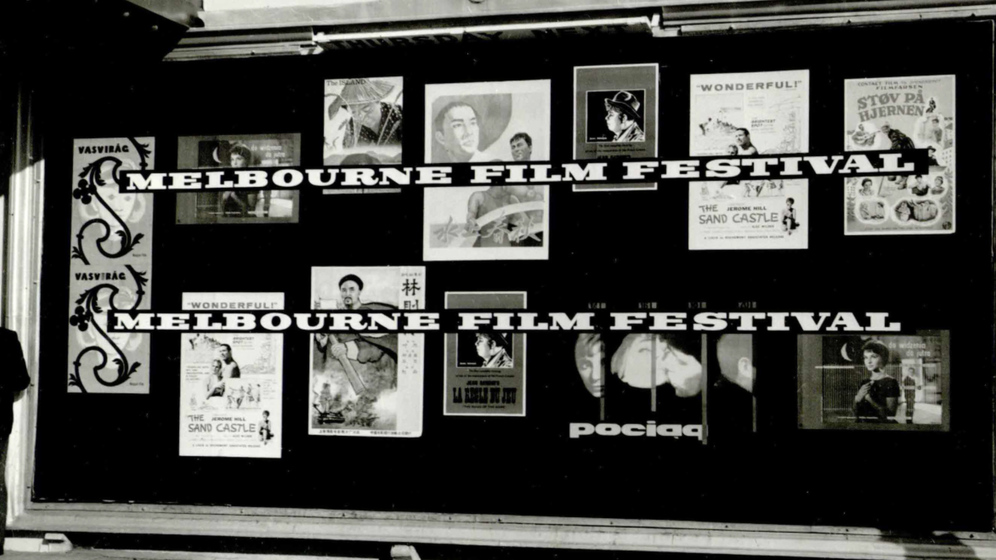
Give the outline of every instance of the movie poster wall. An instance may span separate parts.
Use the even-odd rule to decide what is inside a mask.
[[[845,80],[845,147],[846,151],[928,149],[929,169],[927,174],[909,174],[845,179],[845,235],[889,235],[954,233],[955,229],[955,75],[906,77]]]
[[[689,155],[694,156],[746,156],[805,153],[809,151],[809,70],[719,74],[693,74],[690,78],[690,112]],[[689,183],[689,250],[748,249],[808,249],[808,181],[799,179],[753,179],[749,180],[721,180]]]
[[[107,312],[111,310],[148,310],[152,293],[153,195],[119,192],[118,174],[120,170],[153,170],[155,145],[153,137],[125,138],[75,139],[73,145],[72,207],[71,205],[68,321],[69,325],[67,390],[71,393],[147,394],[150,389],[150,335],[138,333],[108,333]]]
[[[685,441],[704,442],[705,390],[708,381],[705,335],[682,332],[670,333],[580,333],[576,335],[572,356],[563,356],[562,374],[567,380],[565,410],[570,422],[569,439],[597,439],[621,435],[622,425],[639,425],[625,434],[643,437],[670,437]]]
[[[446,334],[444,346],[444,415],[487,416],[526,416],[526,335],[521,333],[466,331]],[[445,297],[445,309],[526,309],[527,297],[526,292],[446,292]]]
[[[180,359],[180,456],[280,458],[282,447],[283,350],[284,334],[278,333],[182,333]],[[199,312],[280,311],[284,309],[284,295],[280,293],[183,293],[182,310]]]
[[[420,437],[422,432],[424,373],[423,369],[424,335],[420,333],[399,333],[352,332],[340,329],[325,329],[310,335],[311,370],[310,381],[309,434],[374,437]],[[312,267],[312,308],[316,310],[423,310],[425,303],[425,268],[420,266],[408,267],[336,267]]]

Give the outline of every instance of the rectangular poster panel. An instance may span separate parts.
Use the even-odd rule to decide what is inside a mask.
[[[691,75],[690,80],[690,133],[689,152],[691,156],[752,156],[766,154],[807,153],[809,148],[809,70]],[[689,182],[689,250],[808,249],[808,180],[755,180],[750,181]]]
[[[889,235],[954,233],[955,226],[955,75],[845,80],[845,148],[849,151],[904,149],[927,149],[930,159],[929,171],[926,175],[914,174],[867,178],[845,178],[845,235]]]
[[[280,458],[282,446],[282,425],[283,333],[182,333],[180,359],[180,456]],[[184,311],[279,311],[284,309],[284,295],[280,293],[182,293],[182,307]]]
[[[420,437],[422,430],[424,333],[396,334],[349,332],[311,334],[311,353],[309,434],[381,437]],[[318,310],[423,310],[425,303],[425,267],[312,267],[312,308]]]
[[[672,439],[704,443],[705,397],[707,383],[705,335],[689,333],[670,333],[666,334],[605,332],[578,334],[572,351],[562,357],[562,363],[572,365],[560,369],[569,380],[564,396],[563,411],[568,424],[569,438],[587,446],[595,445],[599,441],[612,442],[618,435],[637,437],[643,445],[660,445]]]
[[[444,415],[515,416],[526,416],[526,335],[521,333],[491,333],[475,332],[446,333],[444,347]],[[446,292],[445,297],[445,309],[526,309],[526,292]]]
[[[631,65],[575,67],[574,106],[574,156],[576,160],[596,159],[655,158],[658,154],[658,64],[635,64]],[[598,185],[574,185],[574,191],[623,190],[656,190],[656,183],[640,184]]]
[[[324,105],[324,140],[323,157],[325,166],[357,165],[402,164],[403,105],[403,77],[394,77],[326,79],[324,83],[325,90]],[[399,187],[381,188],[325,189],[323,194],[348,194],[400,192]]]
[[[71,249],[69,291],[68,391],[72,393],[109,393],[148,394],[149,390],[150,334],[107,333],[107,310],[146,310],[151,307],[153,194],[118,193],[117,177],[120,170],[153,170],[155,145],[152,137],[130,138],[74,139],[70,237]]]
[[[301,134],[233,135],[178,137],[177,168],[181,170],[253,167],[291,167],[301,165]],[[275,189],[259,191],[227,191],[184,193],[177,193],[176,224],[298,223],[299,194],[297,190]]]
[[[949,331],[926,331],[911,335],[856,336],[852,335],[802,335],[798,336],[799,382],[799,426],[804,429],[928,430],[947,430],[949,425],[949,380],[950,374]]]
[[[425,90],[425,159],[427,163],[530,161],[550,160],[550,80],[518,81],[439,84],[427,84]],[[549,192],[546,185],[521,186],[424,188],[423,259],[429,261],[475,260],[546,260],[549,254]]]

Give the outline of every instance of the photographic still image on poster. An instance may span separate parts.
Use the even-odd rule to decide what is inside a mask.
[[[512,333],[473,332],[475,333],[458,333],[456,340],[456,366],[461,367],[491,368],[498,369],[508,369],[512,367],[515,353],[511,343]]]
[[[582,333],[577,335],[573,355],[574,367],[564,368],[567,383],[571,387],[569,405],[572,437],[588,437],[588,427],[603,423],[623,424],[656,422],[659,431],[683,439],[702,440],[703,405],[702,390],[706,380],[702,354],[704,335],[687,333],[654,334],[644,333]]]
[[[323,158],[326,166],[355,165],[400,164],[402,155],[403,81],[402,77],[384,77],[376,78],[325,79],[324,146]]]
[[[149,394],[150,333],[109,333],[107,327],[107,310],[149,310],[152,291],[153,194],[120,193],[116,177],[119,170],[139,170],[143,161],[149,170],[155,169],[155,139],[151,137],[124,138],[75,139],[73,143],[72,190],[66,192],[67,200],[72,193],[70,238],[68,322],[67,391],[71,393],[108,393]]]
[[[311,354],[309,434],[384,437],[420,437],[422,429],[422,408],[424,335],[419,333],[388,333],[339,332],[311,334]],[[314,310],[412,310],[424,308],[425,267],[313,267],[312,272],[312,304]]]
[[[747,181],[689,182],[689,250],[804,249],[808,248],[808,181],[804,179],[759,179]]]
[[[586,100],[585,130],[587,143],[628,143],[641,144],[646,142],[645,130],[646,124],[646,90],[632,88],[628,90],[606,90],[585,92]]]
[[[503,161],[545,161],[550,159],[550,80],[545,80],[435,84],[425,85],[425,163],[477,163]]]
[[[708,380],[707,397],[708,436],[710,442],[720,439],[733,438],[756,431],[756,409],[755,390],[758,371],[756,354],[753,335],[744,333],[708,334],[706,345],[706,368]]]
[[[423,258],[427,261],[474,260],[547,260],[549,255],[549,194],[547,186],[516,185],[512,186],[473,187],[428,187],[424,190]]]
[[[802,335],[798,336],[800,411],[800,427],[808,429],[947,430],[949,415],[949,331],[927,331],[912,335],[855,336],[851,335]]]
[[[657,156],[658,82],[658,64],[636,64],[630,65],[575,67],[574,84],[574,133],[575,137],[574,158],[578,160],[601,159],[653,158]],[[574,191],[625,190],[639,190],[656,189],[656,183],[639,184],[597,185],[574,185]]]
[[[927,174],[845,179],[845,235],[951,234],[955,229],[955,79],[953,75],[845,80],[845,145],[848,151],[918,149],[928,149],[929,170]]]
[[[809,148],[809,70],[804,70],[768,72],[690,75],[690,135],[689,152],[690,156],[705,156],[807,153]]]
[[[273,134],[269,135],[238,135],[178,137],[177,168],[181,170],[224,168],[263,167],[291,167],[300,165],[301,134]],[[293,223],[297,223],[299,210],[299,192],[295,190],[275,189],[255,191],[239,191],[235,190],[211,192],[177,193],[176,224]]]
[[[526,335],[522,333],[472,332],[446,333],[444,345],[444,415],[521,416],[526,415]],[[526,309],[526,292],[446,292],[445,297],[445,309]]]

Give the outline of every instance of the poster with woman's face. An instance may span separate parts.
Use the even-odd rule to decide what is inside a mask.
[[[852,335],[802,335],[798,337],[800,410],[799,425],[804,429],[941,430],[948,430],[949,416],[948,387],[950,375],[949,331],[926,331],[911,335],[856,336]]]
[[[272,134],[268,135],[236,135],[179,137],[178,142],[177,168],[181,170],[193,169],[281,167],[300,166],[301,134]],[[299,191],[276,189],[272,190],[181,193],[177,195],[176,224],[237,224],[260,223],[298,223]]]

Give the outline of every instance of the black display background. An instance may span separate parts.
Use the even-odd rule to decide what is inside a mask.
[[[329,52],[321,56],[204,62],[175,62],[130,69],[95,61],[91,67],[53,68],[37,102],[46,158],[41,364],[34,500],[238,505],[423,512],[509,514],[869,526],[894,529],[991,529],[993,293],[990,246],[992,143],[992,23],[982,22],[908,24],[660,39],[625,37]],[[756,302],[761,311],[888,311],[909,330],[951,329],[951,430],[947,433],[804,431],[796,430],[796,334],[757,336],[759,432],[710,442],[638,438],[567,439],[568,423],[594,419],[578,415],[572,336],[531,334],[528,346],[528,415],[524,418],[442,417],[442,335],[426,336],[423,436],[415,440],[307,436],[309,341],[305,334],[284,337],[283,459],[178,458],[180,335],[154,335],[149,395],[67,394],[68,277],[72,139],[155,135],[156,170],[174,169],[178,135],[302,133],[302,166],[321,167],[323,79],[403,75],[405,79],[405,164],[422,162],[424,83],[551,78],[553,160],[571,159],[573,66],[660,62],[659,155],[664,160],[688,156],[688,74],[810,69],[810,153],[841,151],[844,78],[947,74],[957,75],[957,232],[953,235],[844,237],[841,179],[815,179],[810,182],[808,251],[687,251],[687,184],[669,181],[654,192],[572,193],[567,185],[552,187],[550,259],[542,262],[427,263],[427,308],[442,309],[445,291],[527,291],[531,309],[581,310],[594,301],[625,311],[652,300],[663,310],[688,311],[691,302],[706,302],[708,310],[732,310],[739,302]],[[422,193],[414,187],[400,194],[324,196],[319,191],[303,191],[298,225],[175,225],[173,195],[155,196],[152,302],[155,309],[178,311],[182,291],[283,291],[289,310],[308,310],[312,265],[419,265],[421,261]]]

